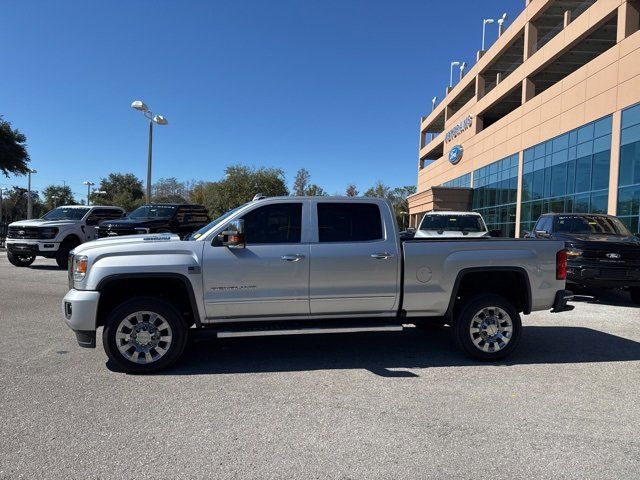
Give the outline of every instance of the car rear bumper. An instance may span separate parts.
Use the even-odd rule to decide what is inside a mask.
[[[78,343],[81,347],[90,348],[95,348],[95,343],[96,319],[100,293],[95,291],[84,291],[72,289],[65,296],[62,302],[62,310],[64,319],[67,326],[75,332]]]
[[[558,313],[566,311],[570,311],[574,309],[574,305],[568,305],[568,301],[573,300],[573,292],[566,290],[560,290],[556,292],[556,293],[552,310],[550,311],[553,313]]]

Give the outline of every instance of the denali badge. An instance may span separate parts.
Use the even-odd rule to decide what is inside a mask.
[[[607,253],[606,256],[607,258],[612,259],[618,259],[622,256],[620,254],[616,253]]]

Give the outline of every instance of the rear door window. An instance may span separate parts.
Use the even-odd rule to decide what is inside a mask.
[[[329,202],[317,204],[319,241],[323,243],[332,242],[350,242],[373,241],[383,239],[383,230],[380,210],[377,204],[361,203],[340,203]]]

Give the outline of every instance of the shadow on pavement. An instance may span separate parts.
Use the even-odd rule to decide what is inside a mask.
[[[227,374],[267,372],[290,372],[335,369],[364,369],[384,377],[418,377],[419,373],[401,369],[466,366],[493,366],[497,364],[478,362],[466,357],[451,344],[448,328],[431,331],[423,331],[408,327],[403,333],[373,333],[225,339],[217,340],[212,335],[193,338],[179,363],[175,367],[160,373],[165,375]],[[525,326],[521,343],[515,353],[498,365],[551,364],[562,364],[590,362],[640,361],[640,343],[592,329],[580,327],[552,326]],[[115,371],[114,366],[108,363],[107,367]]]
[[[62,271],[62,269],[56,265],[32,265],[28,268],[36,270],[51,270]]]
[[[580,289],[576,288],[574,291],[574,297],[573,302],[578,303],[582,303],[597,304],[613,306],[619,306],[635,308],[640,308],[640,305],[636,305],[631,299],[629,292],[618,289],[602,290],[604,289]]]

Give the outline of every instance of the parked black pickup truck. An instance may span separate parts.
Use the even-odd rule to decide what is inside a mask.
[[[564,240],[567,250],[567,283],[587,287],[628,288],[635,303],[640,304],[640,238],[632,234],[617,217],[608,215],[579,213],[543,214],[536,224],[533,232],[529,233],[528,237],[545,238]]]
[[[206,209],[203,205],[187,204],[148,204],[140,207],[133,211],[125,218],[101,222],[96,229],[96,237],[100,238],[135,234],[158,233],[175,233],[183,238],[208,224],[210,220]]]

